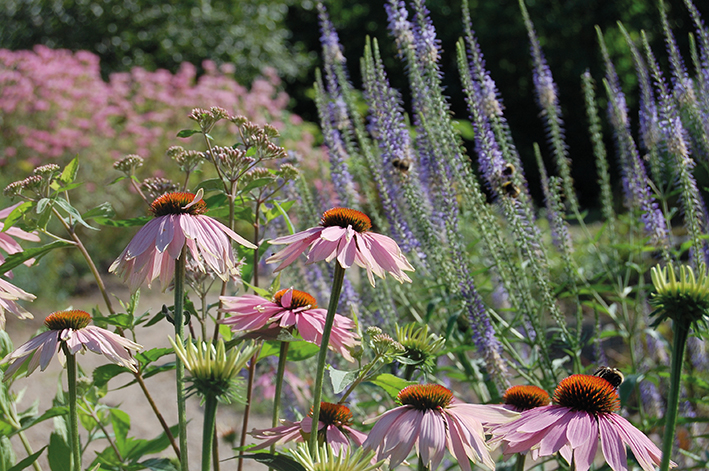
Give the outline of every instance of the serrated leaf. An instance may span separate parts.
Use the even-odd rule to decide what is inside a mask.
[[[152,471],[177,471],[177,469],[169,459],[163,458],[152,458],[138,463]]]
[[[80,224],[90,229],[95,230],[99,230],[84,221],[81,215],[77,209],[72,206],[69,202],[62,198],[56,198],[55,203],[65,211],[69,215],[71,219],[76,220]]]
[[[78,157],[75,157],[63,170],[61,175],[57,178],[61,183],[65,185],[74,182],[78,173],[79,166],[79,162]]]
[[[329,374],[334,393],[338,394],[346,389],[350,385],[354,382],[358,375],[358,371],[348,371],[338,370],[331,367],[329,370]]]
[[[145,455],[159,453],[167,448],[171,444],[164,431],[162,433],[155,438],[150,440],[135,440],[129,453],[123,458],[127,460],[137,460]],[[178,433],[178,426],[176,425],[170,428],[170,430],[173,436],[177,437]]]
[[[55,432],[50,435],[50,439],[48,449],[48,460],[51,471],[72,471],[72,456],[71,449],[66,439],[59,434]]]
[[[26,430],[35,425],[39,423],[54,417],[62,416],[68,413],[68,406],[54,406],[46,411],[41,415],[37,417],[32,418],[23,422],[22,426],[20,429],[13,431],[13,435],[19,432]]]
[[[396,376],[387,373],[383,373],[370,378],[368,381],[384,389],[392,398],[396,398],[398,394],[403,388],[416,383],[416,382],[407,381]]]
[[[195,134],[198,134],[203,132],[199,130],[197,130],[183,129],[178,132],[176,136],[180,138],[187,138]]]
[[[168,354],[174,353],[173,348],[155,348],[140,352],[135,355],[136,359],[140,361],[144,365],[153,362],[162,357]]]
[[[32,465],[43,452],[47,447],[46,445],[39,450],[19,462],[14,466],[7,471],[20,471]]]
[[[110,409],[110,417],[115,439],[115,443],[122,455],[126,455],[128,453],[127,444],[128,444],[127,435],[131,425],[130,416],[125,412],[119,409]]]
[[[11,227],[24,216],[24,214],[30,210],[34,206],[34,202],[24,202],[16,207],[7,217],[4,222],[4,225],[2,231],[5,231]]]
[[[67,241],[58,240],[43,246],[25,249],[23,252],[20,252],[7,256],[5,262],[0,267],[0,273],[6,273],[19,265],[32,258],[38,259],[55,249],[68,247],[76,245]]]
[[[240,455],[230,459],[242,458],[249,459],[253,459],[277,471],[307,471],[305,467],[289,456],[280,454],[278,455],[267,453],[257,453],[250,455]]]
[[[101,388],[106,385],[109,381],[119,374],[126,373],[130,371],[126,368],[119,365],[113,364],[109,364],[107,365],[103,365],[94,369],[93,374],[93,382],[96,387]]]
[[[14,451],[11,443],[8,437],[4,436],[0,436],[0,471],[8,471],[13,465],[16,459]]]
[[[201,188],[207,193],[211,191],[220,191],[224,189],[224,185],[221,179],[217,178],[210,179],[204,180],[197,185],[194,190],[195,192]]]

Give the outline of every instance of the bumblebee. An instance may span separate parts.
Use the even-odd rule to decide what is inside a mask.
[[[624,380],[624,376],[620,370],[616,368],[612,368],[607,366],[600,366],[592,375],[602,378],[606,380],[616,389],[622,384]]]
[[[516,186],[515,186],[513,182],[509,181],[502,183],[501,187],[503,194],[504,194],[512,198],[516,198],[518,197],[520,193],[520,189]]]
[[[506,179],[508,180],[513,176],[515,172],[515,168],[513,164],[509,163],[507,163],[504,168],[501,172],[501,176]]]
[[[412,162],[408,159],[398,159],[398,158],[392,160],[392,165],[398,170],[404,173],[408,172],[410,168]]]

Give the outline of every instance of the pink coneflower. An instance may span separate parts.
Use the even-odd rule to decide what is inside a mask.
[[[348,407],[340,404],[321,402],[318,432],[326,443],[330,445],[337,455],[342,450],[348,450],[351,441],[361,446],[367,437],[367,435],[351,428],[352,420],[352,415]],[[264,441],[253,449],[262,449],[274,444],[283,444],[291,441],[303,442],[305,435],[309,434],[312,428],[312,419],[310,415],[297,422],[284,421],[284,425],[270,429],[254,430],[249,433],[256,438]]]
[[[15,286],[9,282],[1,278],[0,279],[0,330],[4,329],[5,323],[5,311],[15,314],[19,319],[33,318],[32,314],[27,311],[15,302],[19,300],[30,301],[35,300],[35,296]]]
[[[353,263],[367,270],[368,279],[373,287],[375,284],[373,274],[383,279],[388,271],[398,282],[411,281],[404,271],[415,271],[394,241],[388,237],[371,231],[371,220],[362,212],[346,208],[333,208],[323,214],[320,225],[292,235],[270,240],[270,244],[290,246],[267,258],[267,263],[283,262],[276,268],[276,272],[289,265],[310,247],[307,257],[307,264],[324,260],[328,262],[336,258],[343,268],[350,268]]]
[[[376,418],[376,423],[362,447],[377,450],[377,460],[386,458],[390,460],[390,469],[394,468],[408,457],[414,445],[423,465],[432,470],[436,469],[442,460],[446,448],[457,458],[460,468],[468,471],[472,470],[468,461],[481,462],[491,469],[496,467],[489,453],[489,449],[485,441],[485,426],[501,424],[518,417],[517,413],[496,405],[482,405],[468,404],[457,401],[449,390],[437,384],[409,386],[401,390],[397,397],[402,406],[393,409]]]
[[[587,471],[593,462],[597,451],[599,438],[605,460],[614,471],[627,470],[626,444],[630,448],[641,467],[646,471],[653,471],[661,460],[661,452],[648,438],[625,419],[616,413],[620,406],[620,400],[615,388],[606,379],[589,375],[573,375],[560,382],[555,391],[553,405],[526,410],[514,421],[493,429],[493,443],[503,443],[505,455],[529,452],[533,459],[559,452],[569,464],[573,461],[576,471]]]
[[[128,280],[131,290],[137,289],[144,282],[150,287],[152,281],[159,277],[164,290],[174,276],[175,260],[179,258],[185,244],[201,270],[205,271],[204,262],[223,280],[227,280],[235,269],[236,263],[233,253],[230,238],[249,248],[255,249],[255,246],[218,221],[203,214],[208,210],[206,204],[202,199],[202,189],[196,194],[179,192],[163,194],[151,204],[151,211],[155,217],[139,230],[123,252],[112,264],[109,271],[123,276],[124,280]]]
[[[31,374],[38,366],[43,372],[58,351],[60,360],[64,364],[64,354],[61,347],[65,344],[69,353],[74,355],[78,352],[88,350],[103,355],[114,363],[136,372],[136,362],[128,350],[141,350],[141,346],[123,337],[104,329],[89,324],[92,318],[87,312],[76,310],[55,312],[46,318],[44,324],[49,330],[38,335],[21,346],[2,360],[2,363],[11,363],[5,373],[5,380],[7,380],[24,365],[27,364],[27,375]]]
[[[279,328],[287,329],[295,327],[303,339],[320,346],[326,318],[327,310],[317,308],[317,302],[310,294],[290,288],[281,290],[274,294],[273,302],[256,295],[246,295],[238,297],[221,297],[224,312],[232,313],[231,317],[219,321],[231,326],[232,330],[250,332]],[[357,337],[352,331],[355,326],[353,321],[336,313],[329,342],[329,348],[341,354],[348,361],[355,361],[349,351],[359,344]]]
[[[31,233],[15,227],[10,227],[4,231],[0,231],[0,248],[9,255],[23,251],[23,249],[15,239],[16,238],[33,242],[38,242],[41,240],[36,233]],[[23,203],[19,203],[4,209],[0,210],[0,221],[6,219],[12,212],[16,208]],[[31,266],[35,259],[30,259],[24,262],[26,266]],[[0,265],[6,260],[0,252]],[[8,271],[5,275],[12,279],[12,273]]]

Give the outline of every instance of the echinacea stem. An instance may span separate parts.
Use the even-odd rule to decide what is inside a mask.
[[[672,322],[674,331],[673,338],[671,372],[670,375],[670,385],[665,420],[665,427],[662,448],[662,459],[660,471],[669,471],[672,450],[674,441],[679,402],[679,395],[681,387],[681,376],[685,347],[689,332],[689,324],[676,321]]]
[[[273,410],[272,427],[276,427],[279,423],[280,401],[285,371],[286,360],[290,342],[281,342],[279,356],[275,386],[275,392]]]
[[[516,456],[516,461],[514,471],[524,471],[524,468],[526,455],[522,454],[523,453],[518,453]]]
[[[74,355],[70,353],[66,344],[62,342],[62,349],[66,358],[66,362],[68,385],[69,413],[69,423],[71,444],[73,464],[73,471],[81,471],[82,467],[81,460],[81,450],[80,446],[78,422],[77,401],[77,376],[76,359]]]
[[[315,386],[313,392],[312,423],[311,433],[309,439],[309,448],[314,459],[317,448],[317,440],[320,408],[324,378],[324,373],[330,335],[334,321],[334,317],[339,303],[339,299],[344,279],[345,269],[336,261],[331,293],[328,308],[325,325],[324,324],[315,378]]]
[[[210,471],[211,467],[211,461],[215,427],[216,415],[218,403],[215,395],[205,395],[205,405],[203,431],[202,458],[202,471]]]
[[[186,430],[187,429],[186,410],[184,390],[184,364],[180,358],[176,354],[175,363],[179,436],[180,446],[180,466],[181,471],[188,471],[188,450]],[[174,287],[174,317],[175,337],[177,342],[182,342],[184,338],[184,317],[183,313],[184,305],[185,263],[186,253],[186,245],[182,250],[180,256],[175,262]]]

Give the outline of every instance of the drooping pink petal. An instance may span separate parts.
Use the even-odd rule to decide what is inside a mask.
[[[606,414],[598,416],[599,433],[601,440],[602,451],[607,463],[615,471],[627,471],[627,456],[625,446],[619,434],[607,419]]]
[[[423,417],[419,425],[420,431],[417,443],[417,447],[421,461],[430,469],[435,470],[442,460],[446,444],[446,424],[441,412],[433,410],[424,411]]]

